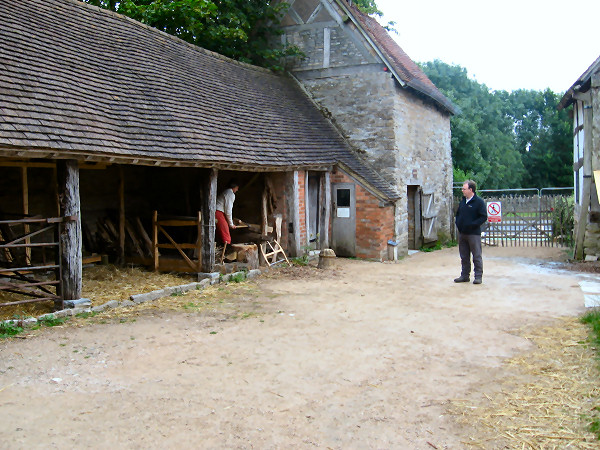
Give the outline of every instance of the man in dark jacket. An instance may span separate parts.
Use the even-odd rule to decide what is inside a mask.
[[[458,283],[470,281],[471,263],[471,254],[473,255],[474,277],[473,284],[482,284],[483,267],[481,243],[481,225],[487,221],[487,210],[485,202],[475,194],[476,188],[475,182],[471,180],[464,181],[462,189],[463,197],[460,203],[456,215],[456,225],[459,232],[458,243],[461,262],[461,276],[453,280]]]

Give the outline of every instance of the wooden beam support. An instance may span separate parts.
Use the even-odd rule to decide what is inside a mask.
[[[77,160],[58,160],[57,165],[57,177],[60,209],[62,217],[75,216],[76,220],[67,221],[61,224],[59,236],[60,247],[61,297],[65,300],[76,300],[81,298],[82,284],[82,240],[79,183],[79,169]]]
[[[574,255],[575,259],[580,260],[584,259],[584,243],[589,215],[592,177],[592,160],[593,132],[592,128],[593,122],[593,118],[591,105],[585,105],[584,110],[584,149],[583,160],[583,186],[582,199],[575,237],[575,244]]]
[[[119,166],[119,233],[119,264],[125,264],[125,242],[126,236],[125,231],[125,183],[123,166]]]
[[[29,204],[28,181],[28,172],[27,167],[21,167],[22,181],[22,207],[24,216],[27,217],[29,214]],[[26,246],[25,251],[27,264],[31,264],[31,248],[27,247]],[[24,233],[27,235],[30,231],[30,227],[27,223],[24,226]],[[30,238],[27,238],[25,242],[27,244],[31,243]]]
[[[331,211],[331,191],[330,172],[324,172],[320,178],[320,198],[319,231],[319,248],[322,249],[330,248],[329,235],[329,230]]]
[[[294,171],[289,173],[286,189],[286,196],[288,216],[287,219],[287,226],[284,232],[287,232],[289,237],[288,242],[288,252],[291,256],[296,257],[300,255],[301,251],[300,233],[299,190],[299,171]]]
[[[202,272],[209,273],[214,271],[215,265],[215,226],[216,222],[215,217],[216,207],[217,189],[218,169],[209,169],[208,176],[204,178],[201,208],[202,218],[202,249],[201,268]]]
[[[157,210],[153,211],[152,227],[152,231],[153,235],[152,240],[153,267],[154,271],[158,271],[159,265],[158,237],[158,214]]]

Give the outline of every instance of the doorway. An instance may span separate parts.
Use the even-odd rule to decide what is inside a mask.
[[[421,191],[419,185],[407,185],[407,201],[408,223],[408,250],[418,250],[423,244],[422,238],[421,217]]]

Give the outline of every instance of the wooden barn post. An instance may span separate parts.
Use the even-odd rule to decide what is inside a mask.
[[[329,239],[329,230],[331,207],[331,193],[330,172],[324,172],[320,178],[320,206],[321,210],[319,216],[320,221],[319,226],[319,249],[325,249],[330,247]]]
[[[294,171],[289,173],[286,189],[286,197],[288,216],[288,224],[287,229],[283,232],[289,232],[288,249],[289,256],[300,256],[301,252],[300,231],[300,211],[299,176],[299,171]]]
[[[202,231],[203,229],[202,241],[201,270],[205,273],[209,273],[214,271],[215,261],[215,218],[217,191],[217,187],[218,169],[210,169],[209,176],[204,179],[202,201]]]
[[[62,223],[59,237],[60,247],[61,273],[62,287],[61,292],[63,300],[76,300],[81,298],[82,284],[82,242],[79,181],[79,169],[77,160],[60,160],[56,163],[60,211],[61,216],[66,219],[73,218]]]
[[[125,198],[125,177],[122,165],[119,165],[119,194],[118,192],[119,198],[119,255],[118,259],[120,264],[125,264]]]

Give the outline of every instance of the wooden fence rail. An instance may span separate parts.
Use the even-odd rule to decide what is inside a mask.
[[[573,244],[573,204],[572,195],[556,193],[552,191],[542,192],[535,189],[536,193],[523,193],[507,192],[510,190],[489,192],[483,191],[478,193],[486,203],[498,201],[501,205],[501,222],[487,222],[482,229],[482,241],[485,245],[496,246],[524,246],[528,247],[541,246],[569,246]],[[455,196],[455,212],[461,199],[461,198]],[[552,188],[566,190],[571,188]]]
[[[0,303],[0,307],[53,300],[56,307],[62,307],[60,245],[58,237],[60,224],[74,219],[70,217],[58,217],[48,218],[32,217],[12,220],[0,220],[0,292],[8,292],[30,298],[7,301]]]

